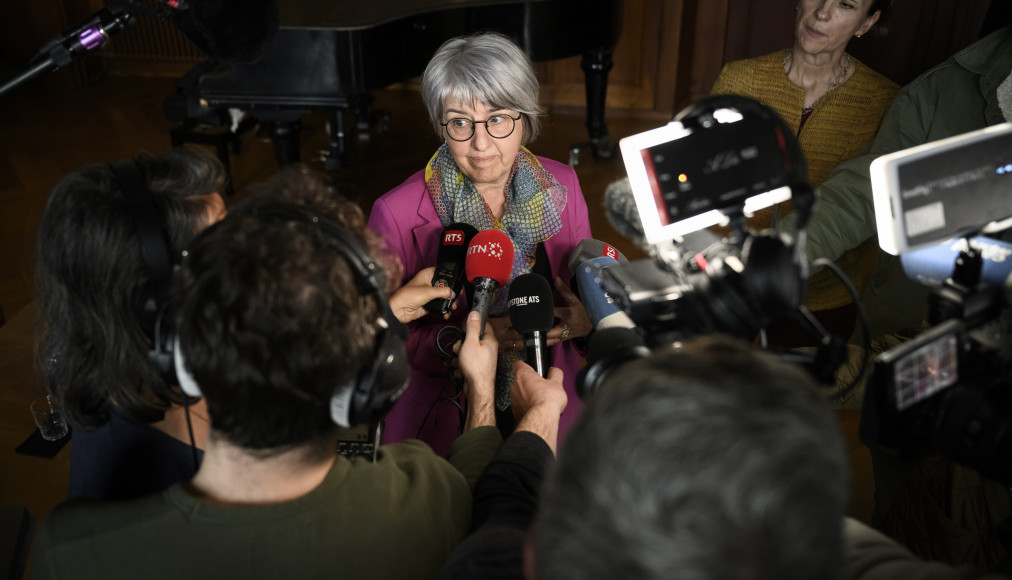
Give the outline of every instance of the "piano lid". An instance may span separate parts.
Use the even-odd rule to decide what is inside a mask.
[[[584,1],[568,0],[378,0],[353,1],[331,0],[287,0],[280,3],[280,27],[313,29],[352,30],[372,28],[397,20],[428,13],[463,8],[481,8],[499,5],[514,4],[520,9],[525,4],[552,2],[559,4],[570,4],[573,12],[590,10],[598,2],[591,0]]]

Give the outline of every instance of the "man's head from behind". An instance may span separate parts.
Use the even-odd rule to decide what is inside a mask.
[[[355,205],[332,192],[327,182],[302,167],[282,172],[241,203],[233,207],[228,217],[193,242],[178,279],[177,332],[185,363],[207,401],[213,433],[242,448],[267,455],[305,444],[316,444],[323,455],[335,452],[329,437],[336,430],[330,414],[330,400],[340,385],[352,382],[363,367],[373,362],[380,306],[376,292],[369,292],[350,266],[348,246],[322,226],[326,221],[337,225],[361,248],[375,254],[376,238],[366,231],[363,214]]]
[[[538,578],[737,579],[835,578],[840,562],[842,516],[845,511],[848,482],[842,442],[834,416],[803,372],[747,345],[719,337],[704,337],[625,365],[620,380],[610,380],[592,399],[569,436],[541,499],[534,558]]]

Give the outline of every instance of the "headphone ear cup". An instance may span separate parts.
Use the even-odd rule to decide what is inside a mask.
[[[339,387],[331,401],[331,418],[342,427],[380,422],[407,386],[410,374],[406,345],[407,329],[388,311],[387,315],[377,321],[376,346],[373,353],[372,362],[360,371],[353,385]]]
[[[202,397],[202,393],[196,381],[186,367],[185,361],[179,343],[178,337],[173,337],[171,344],[171,355],[173,362],[173,368],[179,385],[185,394],[192,397]]]
[[[792,247],[785,243],[781,238],[771,235],[758,235],[750,238],[746,250],[746,266],[748,291],[761,311],[775,317],[795,311],[802,305],[807,287],[807,280],[801,274],[800,266],[795,263]]]
[[[150,342],[148,358],[155,366],[166,385],[173,385],[178,384],[176,366],[174,359],[175,337],[171,322],[171,318],[164,309],[160,309],[155,317],[149,338]]]

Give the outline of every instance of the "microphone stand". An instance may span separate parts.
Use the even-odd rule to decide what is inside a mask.
[[[58,34],[42,46],[36,55],[25,66],[0,82],[0,99],[12,91],[46,73],[70,64],[75,57],[98,49],[110,38],[135,24],[135,11],[149,12],[167,21],[172,11],[187,8],[186,4],[173,0],[159,0],[168,7],[158,12],[131,2],[113,4],[99,10],[86,20],[69,29]]]

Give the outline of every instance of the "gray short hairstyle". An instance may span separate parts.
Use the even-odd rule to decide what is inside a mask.
[[[841,531],[848,493],[847,461],[835,416],[805,374],[759,350],[730,339],[707,337],[688,342],[682,351],[663,351],[625,366],[619,380],[611,380],[591,400],[560,451],[559,459],[543,490],[536,530],[535,564],[538,578],[733,579],[787,579],[838,578],[841,566]]]
[[[449,98],[466,103],[480,102],[490,107],[517,110],[522,117],[524,128],[523,144],[531,143],[538,135],[544,110],[539,106],[539,84],[530,59],[509,37],[497,32],[483,32],[475,35],[456,37],[443,43],[430,60],[422,76],[421,93],[437,135],[443,138],[442,118],[444,103]]]

